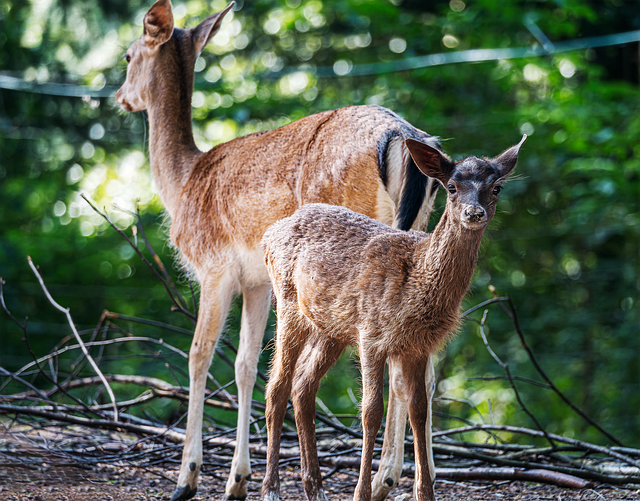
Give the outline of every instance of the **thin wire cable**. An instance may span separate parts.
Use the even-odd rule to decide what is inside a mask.
[[[354,65],[347,73],[337,74],[332,66],[315,67],[308,65],[287,67],[278,72],[260,74],[259,77],[273,79],[299,71],[314,73],[319,78],[335,78],[374,75],[420,69],[433,66],[452,64],[540,57],[579,50],[627,44],[640,41],[640,30],[602,36],[577,39],[555,43],[545,43],[546,48],[538,45],[528,47],[493,49],[475,49],[411,57],[395,61]],[[94,87],[72,84],[28,82],[20,78],[0,74],[0,88],[49,95],[75,97],[107,98],[114,95],[118,86],[105,86],[100,89]],[[211,87],[207,82],[201,81],[195,83],[197,89]],[[536,25],[531,23],[530,29]]]

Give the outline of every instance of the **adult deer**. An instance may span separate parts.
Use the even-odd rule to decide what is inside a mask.
[[[191,102],[196,58],[219,29],[233,3],[192,29],[175,29],[170,0],[158,0],[145,15],[143,35],[125,53],[128,64],[126,81],[116,94],[117,102],[128,112],[147,110],[149,121],[149,158],[157,189],[172,222],[169,236],[201,283],[200,309],[189,358],[190,390],[186,436],[178,485],[171,500],[188,499],[195,494],[202,461],[202,420],[206,375],[233,296],[242,292],[243,304],[239,346],[235,364],[238,393],[237,444],[226,489],[227,499],[244,499],[251,472],[248,450],[250,406],[261,344],[270,305],[270,284],[260,245],[261,236],[269,225],[292,214],[296,208],[313,201],[342,205],[403,230],[425,227],[437,185],[421,174],[405,148],[404,138],[411,138],[439,148],[437,139],[415,128],[389,110],[373,106],[357,106],[315,114],[278,129],[236,139],[203,153],[194,144],[191,122]],[[391,392],[382,466],[374,482],[375,498],[383,499],[401,474],[406,409],[402,389],[401,372],[391,363]]]
[[[383,375],[386,360],[396,360],[402,368],[415,449],[415,471],[414,498],[418,501],[435,501],[428,437],[430,423],[429,400],[430,375],[424,376],[432,353],[458,325],[461,302],[469,287],[477,259],[480,242],[487,224],[494,216],[501,187],[514,167],[525,135],[520,143],[493,159],[468,158],[456,163],[431,146],[407,138],[407,145],[415,162],[423,173],[440,181],[449,192],[444,214],[432,233],[403,232],[345,208],[319,204],[306,205],[289,217],[274,224],[265,234],[263,241],[266,262],[276,299],[278,319],[276,345],[266,396],[266,415],[269,441],[266,473],[263,484],[263,501],[277,501],[279,497],[278,459],[282,426],[288,398],[291,393],[300,444],[303,488],[309,501],[325,501],[315,441],[315,398],[320,381],[348,344],[358,346],[362,376],[362,405],[363,447],[360,474],[353,501],[369,501],[371,497],[370,475],[375,438],[383,417]]]

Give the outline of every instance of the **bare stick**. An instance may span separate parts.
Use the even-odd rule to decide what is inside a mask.
[[[504,431],[514,433],[519,433],[535,437],[545,437],[545,433],[527,428],[504,425],[492,425],[486,424],[433,432],[433,437],[445,436],[473,431]],[[617,452],[608,447],[600,446],[574,439],[547,432],[546,434],[553,440],[564,443],[570,444],[592,452],[601,453],[620,460],[630,465],[640,468],[640,463],[625,455]]]
[[[49,293],[41,276],[30,257],[28,257],[28,261],[29,265],[36,276],[42,288],[45,295],[51,304],[57,309],[65,314],[71,329],[79,345],[85,356],[92,366],[97,375],[101,378],[113,405],[114,416],[113,418],[115,422],[118,422],[118,411],[115,396],[109,384],[99,368],[91,356],[80,336],[71,317],[69,308],[65,308],[58,304]]]
[[[27,328],[28,318],[25,318],[25,322],[23,326],[11,313],[8,309],[4,301],[3,288],[3,281],[0,277],[0,299],[4,310],[9,316],[18,326],[22,330],[24,335],[23,339],[34,361],[31,365],[35,365],[39,373],[48,380],[55,386],[61,390],[64,394],[88,410],[88,406],[83,402],[74,396],[68,393],[58,384],[56,380],[49,376],[40,366],[39,361],[32,349],[29,341]],[[15,378],[23,371],[21,370],[12,375]]]
[[[181,357],[188,360],[188,354],[181,350],[163,341],[148,337],[130,336],[101,341],[97,341],[84,344],[89,347],[94,346],[102,346],[126,342],[145,342],[159,345],[177,354]],[[19,375],[31,367],[35,366],[39,363],[68,351],[81,348],[80,345],[70,345],[53,352],[25,365],[14,374]],[[207,379],[221,389],[221,386],[210,373],[207,373]],[[229,401],[233,401],[230,395],[225,392],[225,396]],[[64,392],[64,388],[57,388]],[[54,388],[53,392],[56,393]]]
[[[158,321],[145,319],[121,314],[104,310],[106,311],[102,314],[107,318],[118,320],[122,320],[156,327],[192,337],[194,333],[193,330],[186,329],[168,324]]]
[[[524,382],[529,384],[547,389],[551,389],[551,387],[547,384],[536,381],[529,378],[524,377],[520,376],[513,376],[512,374],[511,378],[515,381],[519,381]],[[483,381],[504,380],[508,380],[509,378],[505,376],[484,376],[482,377],[470,377],[466,380],[471,381]]]
[[[500,365],[507,375],[510,385],[514,392],[517,400],[522,409],[533,422],[538,429],[543,432],[551,447],[555,447],[555,445],[546,432],[532,413],[528,409],[522,400],[512,378],[510,370],[507,364],[502,361],[492,349],[489,344],[484,331],[484,327],[489,309],[485,309],[480,324],[480,333],[485,347],[494,360]]]
[[[136,226],[133,227],[133,231],[135,232],[137,228],[152,258],[169,286],[173,292],[175,297],[183,308],[187,309],[186,303],[180,294],[177,288],[168,273],[163,263],[151,245],[147,237],[146,233],[142,224],[138,202],[137,200],[136,205],[136,210],[135,212],[124,209],[115,204],[113,206],[114,208],[132,216],[136,221]],[[138,248],[137,239],[134,246],[134,250]]]
[[[506,301],[509,306],[510,312],[505,309],[502,298],[499,303],[501,307],[513,321],[515,327],[522,345],[526,351],[531,361],[538,372],[558,396],[572,409],[581,416],[588,422],[616,444],[622,446],[621,442],[603,428],[583,411],[573,404],[555,385],[542,369],[526,341],[522,332],[514,305],[510,297],[506,296]]]
[[[436,473],[438,478],[444,478],[452,480],[518,480],[531,481],[578,489],[583,489],[592,486],[591,483],[571,475],[543,470],[535,469],[530,470],[515,468],[476,468],[470,469],[448,468],[437,468]]]
[[[143,262],[161,282],[174,305],[173,308],[182,313],[194,322],[196,319],[194,315],[189,311],[181,306],[179,302],[174,295],[168,283],[156,268],[146,258],[139,249],[120,228],[115,225],[106,214],[101,212],[83,193],[81,196],[90,206],[93,210],[107,221],[107,223],[119,233],[135,251]]]
[[[460,315],[460,318],[464,318],[473,312],[491,304],[500,303],[508,299],[507,297],[497,297],[497,296],[493,298],[482,302],[478,304],[467,310]]]
[[[98,419],[89,419],[68,414],[58,413],[40,410],[38,407],[31,407],[13,406],[4,404],[0,404],[0,409],[1,413],[22,414],[36,416],[58,421],[66,422],[91,428],[98,428],[116,430],[124,429],[136,433],[156,435],[165,435],[172,441],[176,443],[182,443],[185,436],[181,433],[168,431],[166,428],[145,426],[113,421]]]
[[[0,366],[0,374],[4,375],[20,383],[29,388],[31,388],[34,393],[44,400],[46,400],[46,396],[36,387],[27,381],[13,373],[7,370]]]

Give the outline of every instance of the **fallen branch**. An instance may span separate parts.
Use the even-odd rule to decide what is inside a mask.
[[[28,257],[28,263],[40,284],[45,295],[51,304],[57,309],[65,314],[71,329],[82,351],[96,373],[102,381],[113,405],[114,421],[118,422],[118,411],[115,396],[110,386],[106,380],[102,372],[88,351],[77,330],[70,314],[69,308],[65,308],[58,304],[53,298],[46,287],[42,277],[33,263],[30,257]]]

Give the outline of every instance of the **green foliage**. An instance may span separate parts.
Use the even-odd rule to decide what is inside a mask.
[[[469,49],[531,46],[538,43],[523,23],[524,16],[534,20],[552,41],[638,29],[640,16],[633,2],[602,1],[526,2],[485,0],[444,2],[332,0],[261,0],[240,5],[198,60],[193,110],[196,141],[203,150],[237,136],[275,127],[314,112],[354,104],[378,104],[391,108],[418,127],[441,137],[446,149],[457,158],[469,155],[493,156],[528,134],[517,170],[520,176],[507,184],[495,222],[485,238],[469,306],[489,297],[488,284],[512,295],[530,345],[553,380],[580,407],[627,443],[638,445],[640,394],[638,319],[638,265],[640,138],[637,45],[565,53],[536,58],[438,66],[361,77],[349,76],[354,65],[393,61],[415,56]],[[70,333],[60,317],[44,299],[25,261],[28,254],[40,267],[52,292],[82,327],[94,327],[103,309],[188,327],[192,324],[171,311],[163,288],[117,234],[78,197],[82,191],[105,207],[120,227],[129,227],[134,219],[111,204],[133,211],[137,199],[151,243],[167,264],[172,260],[146,159],[146,127],[143,115],[122,113],[111,98],[75,98],[47,95],[49,82],[79,83],[97,90],[119,85],[124,79],[123,51],[139,34],[147,2],[36,0],[26,4],[0,0],[0,66],[3,74],[42,84],[43,94],[0,90],[0,274],[7,282],[5,297],[16,317],[31,316],[29,331],[35,352],[43,355]],[[438,368],[439,396],[471,400],[488,421],[490,409],[494,420],[531,426],[504,381],[467,381],[470,376],[503,375],[482,346],[475,323],[469,323],[447,349]],[[518,385],[527,404],[549,430],[605,441],[550,394],[536,387]],[[490,343],[515,374],[537,379],[507,318],[493,306],[488,321]],[[326,381],[321,397],[338,413],[354,413],[347,387],[357,392],[358,372],[347,355]],[[19,330],[2,313],[0,365],[13,369],[29,361]],[[177,26],[190,27],[225,5],[224,0],[192,1],[174,4]],[[159,375],[164,366],[151,356],[108,368],[114,372]],[[189,339],[147,327],[121,323],[131,333],[164,338],[188,351]],[[479,414],[460,402],[442,401],[436,409],[477,421]],[[218,361],[212,370],[222,385],[233,378],[232,371]],[[237,342],[239,306],[236,302],[228,328],[233,341]],[[167,420],[180,411],[173,404],[153,412]],[[108,349],[109,357],[135,355],[122,348]],[[173,372],[178,383],[188,384],[185,373]],[[344,76],[324,78],[327,67]],[[261,359],[261,370],[267,372],[268,350]],[[188,296],[188,281],[181,280],[181,290]]]

